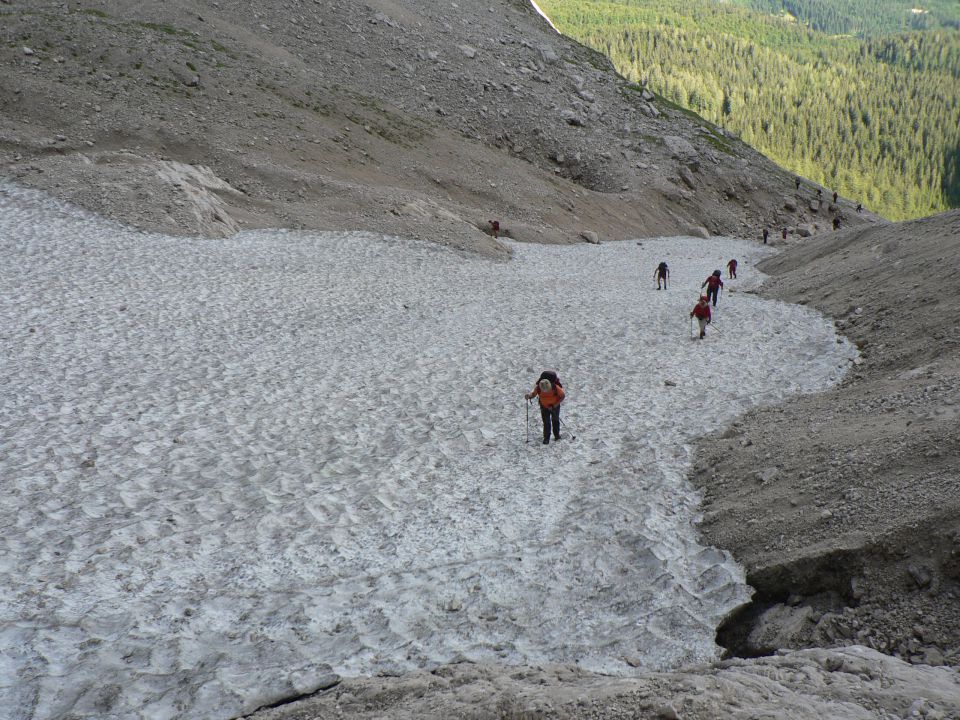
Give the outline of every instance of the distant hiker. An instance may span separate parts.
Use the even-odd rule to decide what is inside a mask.
[[[857,213],[862,213],[863,209],[863,208],[862,204],[858,203],[856,210]]]
[[[543,444],[549,444],[551,429],[555,440],[560,440],[560,406],[565,397],[565,392],[556,372],[551,370],[542,372],[533,390],[525,395],[526,400],[530,400],[534,397],[538,397],[543,423]]]
[[[832,223],[834,231],[838,230],[840,226],[840,217],[836,215],[833,219]]]
[[[822,201],[822,189],[818,188],[817,191],[817,195],[818,201]]]
[[[736,273],[738,262],[736,259],[732,259],[727,263],[728,275],[728,279],[736,279],[737,276]]]
[[[707,295],[708,299],[712,298],[712,303],[715,308],[717,304],[719,290],[723,287],[722,276],[721,270],[716,270],[702,283],[701,288],[707,286]]]
[[[700,340],[705,338],[705,333],[706,325],[711,322],[711,312],[707,296],[700,296],[699,302],[694,307],[690,314],[691,318],[696,317],[698,321],[700,331],[699,336]]]
[[[766,244],[768,243],[769,233],[769,229],[765,227],[763,231],[763,243]]]
[[[800,190],[801,181],[800,177],[796,175],[795,180],[795,186],[796,190]]]
[[[838,194],[835,190],[833,193],[833,203],[836,204],[838,200]]]
[[[783,227],[782,230],[782,239],[785,241],[787,238],[788,231],[787,227]]]
[[[498,220],[488,220],[491,227],[491,232],[493,237],[498,239],[500,228],[500,224]]]
[[[665,290],[667,287],[669,275],[669,269],[666,262],[661,262],[655,270],[655,278],[657,281],[657,289],[661,290],[661,280]]]

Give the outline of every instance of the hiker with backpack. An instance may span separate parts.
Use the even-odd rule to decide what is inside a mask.
[[[697,304],[690,313],[690,318],[697,317],[700,332],[699,337],[701,340],[705,338],[705,333],[706,325],[711,323],[711,312],[707,296],[701,296]]]
[[[545,370],[541,374],[533,390],[529,393],[525,394],[525,398],[529,401],[534,397],[538,398],[543,424],[543,444],[547,445],[550,441],[551,429],[555,440],[561,440],[560,429],[560,406],[565,398],[565,392],[556,372],[551,370]]]
[[[738,265],[738,261],[736,259],[732,259],[727,263],[728,275],[728,279],[736,279],[737,277],[736,273]]]
[[[717,305],[719,291],[723,286],[721,270],[717,269],[701,284],[701,289],[707,286],[707,298],[712,300],[713,308]]]
[[[663,289],[667,288],[669,273],[669,269],[666,262],[661,262],[655,270],[655,277],[657,281],[657,289],[661,290],[661,280],[663,284]]]

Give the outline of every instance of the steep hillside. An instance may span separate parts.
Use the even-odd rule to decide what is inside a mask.
[[[753,413],[705,446],[696,467],[696,480],[707,492],[703,530],[711,541],[729,549],[748,567],[748,581],[759,590],[754,606],[727,627],[727,643],[747,655],[779,647],[834,646],[858,642],[920,663],[960,662],[960,494],[960,431],[960,342],[955,335],[960,304],[960,211],[912,222],[867,230],[852,230],[801,245],[763,264],[773,276],[763,294],[816,307],[837,319],[838,327],[861,348],[862,360],[837,390]]]
[[[556,34],[525,0],[441,7],[425,0],[374,0],[365,4],[276,0],[252,5],[239,0],[145,3],[124,0],[63,4],[38,0],[11,0],[0,6],[0,172],[136,226],[172,232],[224,235],[241,228],[267,226],[364,229],[438,240],[493,253],[502,251],[484,233],[489,219],[499,219],[512,238],[549,242],[576,241],[585,232],[608,238],[700,232],[758,237],[762,226],[819,222],[827,229],[838,212],[850,223],[867,222],[844,200],[834,209],[807,207],[813,189],[805,187],[797,203],[790,175],[711,124],[645,94],[616,75],[605,58]]]
[[[739,134],[747,142],[798,174],[833,188],[886,217],[903,221],[960,206],[960,104],[960,33],[950,28],[866,38],[831,35],[799,25],[796,21],[710,0],[616,0],[546,0],[544,7],[560,30],[610,57],[620,72],[632,80],[645,81],[652,90]],[[818,10],[826,12],[833,4],[818,2]]]

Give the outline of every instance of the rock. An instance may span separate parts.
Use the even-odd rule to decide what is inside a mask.
[[[780,603],[769,608],[757,618],[746,642],[750,651],[760,655],[767,654],[781,648],[801,647],[813,624],[813,610],[809,606],[789,607]]]
[[[89,469],[94,468],[96,464],[95,460],[87,458],[81,463],[81,467],[85,469]]]
[[[815,200],[811,200],[809,204],[809,208],[811,212],[818,213],[820,208],[820,202]]]
[[[809,224],[802,224],[797,226],[796,233],[800,236],[805,238],[813,236],[814,232],[813,226]]]
[[[685,138],[678,136],[664,136],[663,140],[672,157],[684,161],[693,160],[699,157],[697,152],[693,145]]]
[[[790,212],[794,212],[797,210],[797,206],[795,202],[791,199],[786,199],[783,204],[784,209]]]
[[[930,586],[932,582],[932,577],[930,572],[924,567],[912,563],[907,565],[907,572],[916,584],[918,588],[925,588]]]
[[[668,379],[664,381],[665,386],[672,387],[676,387],[677,383],[674,381]]]
[[[642,99],[649,103],[653,101],[655,98],[654,94],[650,91],[648,89],[644,88],[641,93]]]
[[[933,666],[940,666],[944,665],[944,656],[938,647],[930,647],[925,649],[924,654],[924,663]]]
[[[568,124],[573,126],[580,127],[584,126],[585,122],[584,118],[579,113],[572,109],[566,109],[561,114],[562,119]]]
[[[762,484],[766,484],[775,478],[780,473],[777,467],[767,467],[756,474],[758,479]]]
[[[701,226],[689,226],[686,230],[686,234],[691,237],[706,239],[710,239],[710,234],[708,230]]]
[[[684,184],[691,189],[695,189],[696,185],[694,177],[690,170],[686,167],[682,167],[679,171],[679,175]]]
[[[544,64],[551,65],[556,64],[560,58],[554,49],[549,46],[542,46],[539,48],[541,60]]]
[[[195,75],[185,81],[185,85],[188,87],[199,87],[200,83],[200,79],[198,75]]]
[[[588,243],[593,244],[600,244],[599,236],[595,231],[585,230],[580,232],[580,237]]]
[[[24,46],[22,49],[24,55],[27,56],[32,56],[35,54],[34,50],[28,47]]]
[[[461,600],[457,598],[454,598],[449,601],[446,606],[446,610],[449,612],[457,612],[463,609],[463,604]]]
[[[680,720],[680,716],[675,707],[671,704],[660,706],[657,710],[657,717],[663,720]]]
[[[595,96],[593,92],[583,89],[577,91],[577,96],[586,101],[591,103],[595,102]]]
[[[462,54],[467,58],[472,59],[476,57],[477,53],[476,49],[468,45],[460,45],[459,48]]]

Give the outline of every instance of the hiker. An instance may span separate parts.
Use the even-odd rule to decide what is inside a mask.
[[[817,197],[818,201],[822,201],[822,190],[823,189],[819,188],[817,190]]]
[[[727,263],[728,275],[728,279],[736,279],[737,277],[736,273],[738,262],[736,259],[732,259]]]
[[[784,241],[788,239],[787,238],[788,231],[787,227],[783,227],[782,230],[782,238]]]
[[[857,213],[862,213],[863,209],[863,207],[861,203],[858,203],[856,210]]]
[[[801,181],[800,177],[796,175],[795,180],[795,186],[796,190],[800,190]]]
[[[840,223],[840,218],[839,216],[835,216],[832,222],[834,232],[835,231],[839,229]]]
[[[833,203],[836,204],[838,200],[838,193],[839,192],[835,191],[833,193]]]
[[[657,281],[657,289],[660,290],[662,280],[664,290],[667,288],[669,273],[669,269],[666,262],[661,262],[655,270],[655,277]]]
[[[716,307],[720,288],[722,288],[723,284],[721,276],[722,274],[720,270],[716,270],[701,284],[701,289],[707,285],[707,295],[708,299],[712,297],[712,303],[714,307]]]
[[[763,231],[763,243],[766,245],[768,242],[769,234],[769,230],[766,226]]]
[[[488,220],[491,227],[492,236],[496,239],[499,235],[500,228],[500,224],[498,220]]]
[[[565,397],[565,391],[555,371],[547,370],[542,372],[533,390],[529,393],[525,394],[525,398],[529,401],[534,397],[538,397],[543,423],[543,444],[547,445],[550,441],[551,427],[555,440],[561,440],[560,429],[560,406]]]
[[[698,321],[700,331],[699,336],[700,340],[705,338],[705,326],[711,322],[711,312],[707,296],[700,296],[699,302],[694,307],[690,314],[691,318],[696,317]]]

